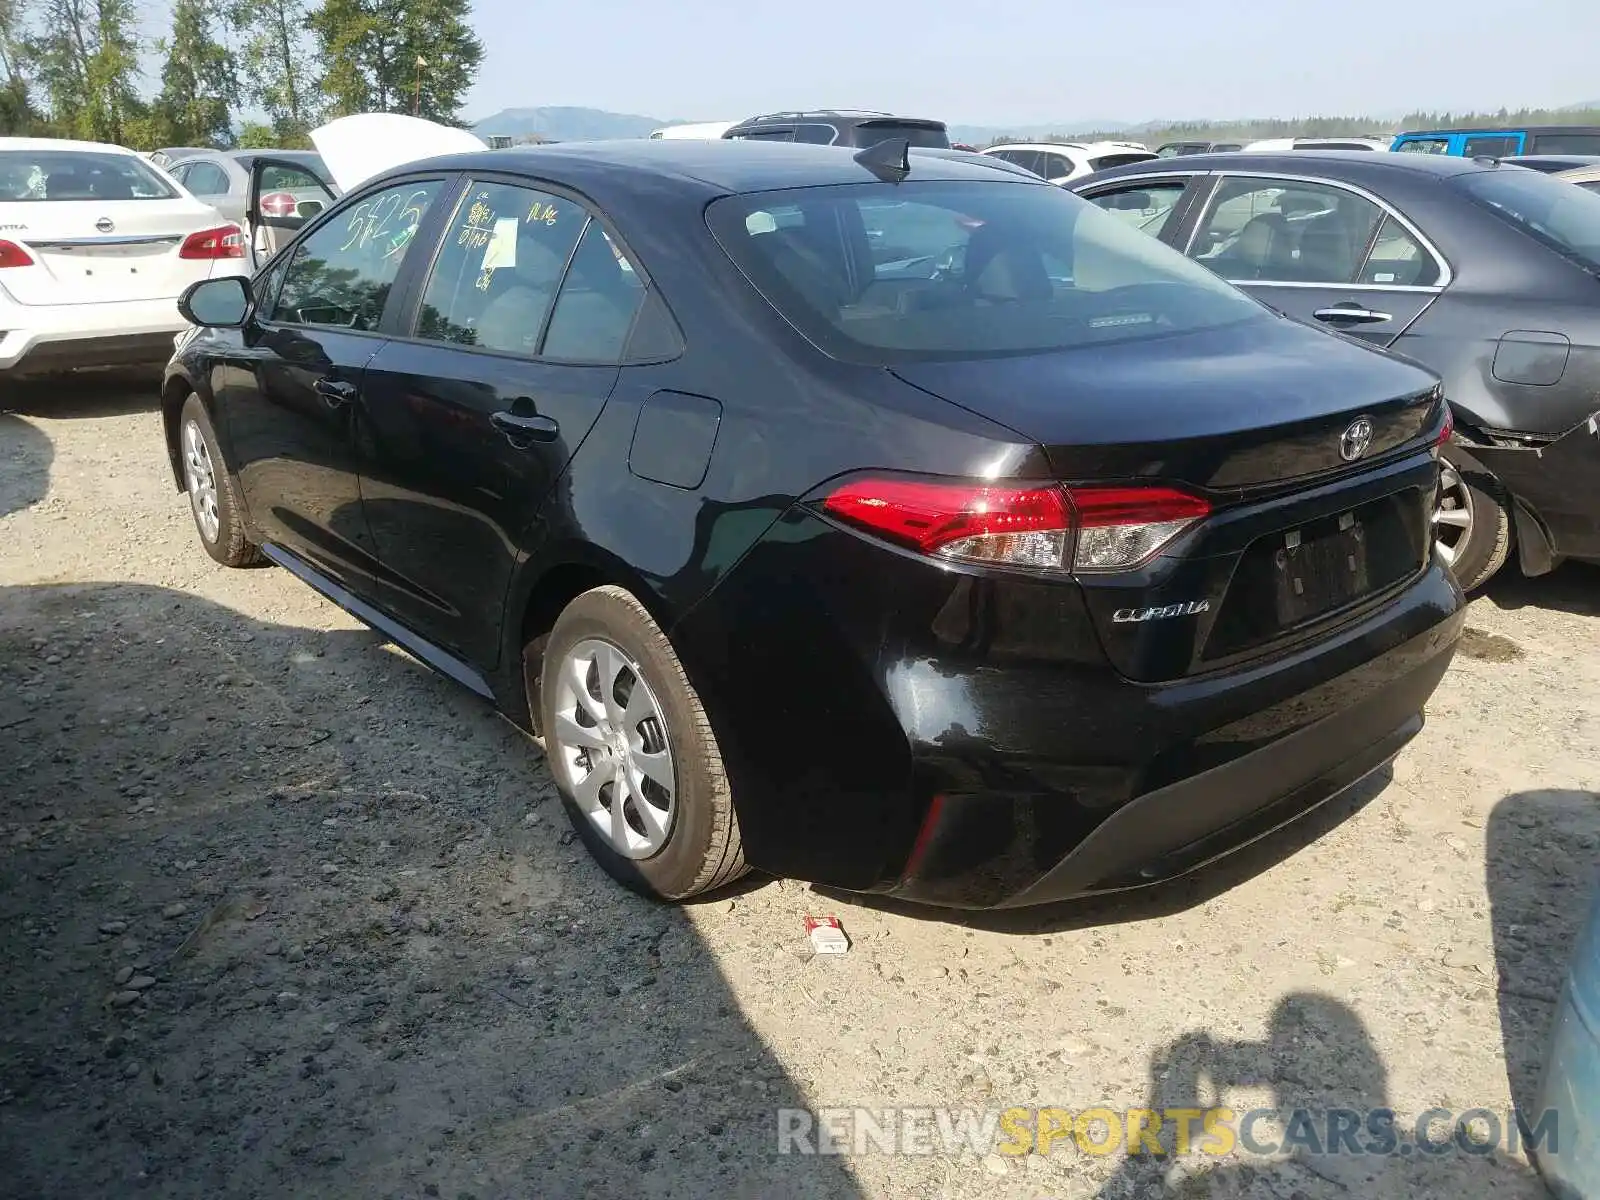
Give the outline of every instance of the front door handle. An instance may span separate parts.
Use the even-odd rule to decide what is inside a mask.
[[[1336,305],[1332,307],[1317,310],[1312,314],[1317,320],[1331,323],[1346,322],[1354,324],[1363,324],[1385,322],[1393,319],[1392,314],[1358,307],[1353,305],[1347,306]]]
[[[346,381],[319,377],[313,384],[313,389],[330,408],[337,408],[350,403],[356,399],[358,392],[357,386]]]
[[[559,435],[559,424],[552,418],[532,411],[532,406],[517,404],[513,409],[494,412],[490,417],[491,423],[502,432],[511,444],[520,449],[525,449],[537,442],[546,443],[556,440]]]

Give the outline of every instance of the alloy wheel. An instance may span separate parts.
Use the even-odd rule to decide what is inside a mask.
[[[208,543],[216,543],[220,529],[220,518],[215,471],[204,435],[196,421],[190,419],[184,426],[184,472],[186,489],[189,494],[196,521],[202,535]]]
[[[1447,566],[1452,567],[1471,537],[1473,521],[1473,504],[1470,492],[1457,467],[1445,460],[1440,461],[1441,472],[1432,521],[1436,546],[1439,557]]]
[[[671,834],[676,813],[676,778],[663,710],[636,662],[615,644],[600,638],[587,638],[575,644],[564,656],[555,679],[554,720],[545,737],[565,770],[576,805],[616,853],[630,859],[646,859],[662,849]]]

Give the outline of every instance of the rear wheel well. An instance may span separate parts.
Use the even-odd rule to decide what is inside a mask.
[[[565,563],[548,570],[533,588],[524,607],[517,650],[521,654],[524,685],[528,708],[529,728],[538,736],[543,736],[539,725],[540,685],[544,646],[555,623],[564,609],[575,599],[586,592],[610,584],[626,589],[666,628],[662,613],[658,611],[657,597],[621,571],[610,571],[591,563]]]
[[[178,491],[183,489],[183,483],[180,442],[180,417],[185,401],[194,390],[183,377],[175,376],[163,382],[161,394],[161,410],[166,444],[175,487]]]

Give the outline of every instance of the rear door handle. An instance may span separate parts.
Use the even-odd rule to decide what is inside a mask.
[[[556,440],[559,435],[559,425],[553,418],[533,412],[530,405],[528,411],[504,410],[492,413],[490,417],[492,424],[503,433],[511,444],[520,449],[526,448],[536,442],[546,443]]]
[[[356,399],[358,392],[357,385],[344,381],[319,377],[313,384],[313,389],[331,409],[351,403]]]
[[[1389,321],[1393,319],[1392,314],[1353,306],[1335,306],[1314,311],[1313,316],[1320,321],[1329,322],[1347,322],[1355,324],[1363,324]]]

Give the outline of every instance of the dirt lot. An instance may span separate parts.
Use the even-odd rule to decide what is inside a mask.
[[[1143,1160],[1083,1154],[1062,1141],[1049,1156],[779,1157],[774,1109],[839,1105],[1060,1106],[1295,1105],[1457,1110],[1526,1101],[1559,973],[1594,876],[1600,829],[1600,571],[1571,567],[1539,582],[1507,577],[1471,608],[1468,641],[1432,706],[1428,728],[1387,776],[1297,828],[1198,878],[1139,898],[983,920],[882,907],[766,879],[686,910],[655,907],[612,886],[573,843],[536,750],[472,696],[426,671],[277,569],[225,572],[200,553],[183,499],[171,490],[146,389],[101,385],[1,397],[0,512],[0,1194],[21,1196],[662,1197],[1144,1197],[1166,1187],[1181,1194],[1288,1198],[1542,1196],[1522,1155]],[[800,928],[806,913],[840,913],[855,943],[848,956],[813,958]]]

